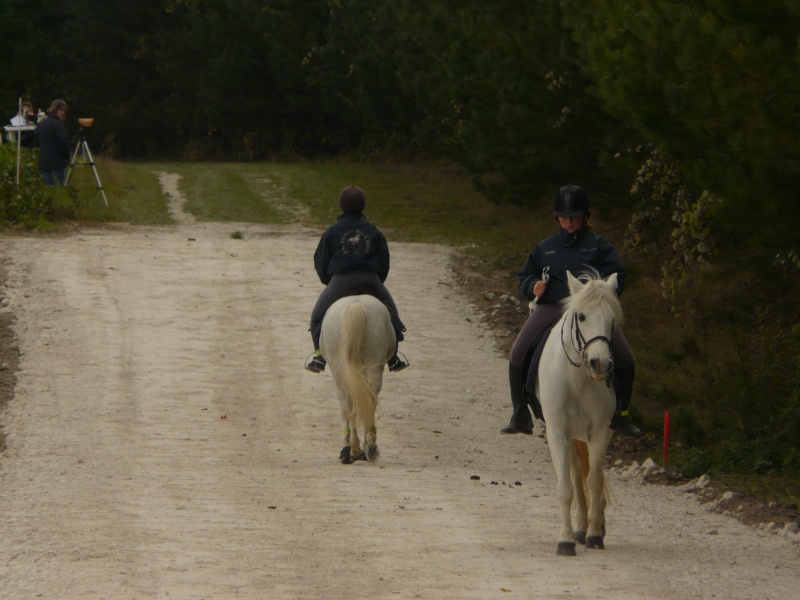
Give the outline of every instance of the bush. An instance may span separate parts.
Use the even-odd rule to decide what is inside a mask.
[[[37,163],[38,151],[24,148],[20,149],[20,177],[17,185],[17,147],[12,144],[5,144],[0,147],[0,223],[9,224],[19,224],[30,227],[38,227],[52,219],[72,216],[75,212],[75,193],[68,188],[50,187],[43,184]]]

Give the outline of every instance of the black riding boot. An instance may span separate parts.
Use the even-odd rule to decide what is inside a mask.
[[[531,413],[526,402],[524,400],[524,390],[523,369],[509,364],[509,380],[513,410],[514,411],[508,426],[502,429],[500,433],[510,434],[523,433],[529,435],[533,434],[533,423]]]
[[[629,419],[629,407],[632,397],[634,378],[634,364],[629,367],[621,369],[615,369],[614,376],[614,388],[616,393],[617,403],[617,409],[611,423],[611,429],[621,431],[625,436],[632,437],[641,437],[642,433],[640,429],[633,424]]]

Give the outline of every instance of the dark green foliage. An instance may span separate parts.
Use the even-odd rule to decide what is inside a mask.
[[[70,216],[74,211],[74,199],[67,188],[49,188],[43,185],[38,168],[36,152],[23,148],[20,153],[20,163],[19,183],[17,183],[17,147],[12,144],[5,144],[0,147],[0,210],[0,224],[18,224],[31,227],[40,227],[45,225],[47,220],[56,217]]]
[[[17,163],[16,146],[12,144],[5,144],[0,147],[0,197],[3,201],[0,205],[0,221],[8,223],[17,223],[25,220],[34,221],[48,209],[46,199],[42,191],[42,184],[35,157],[28,149],[21,152],[20,184],[17,186]]]
[[[595,79],[610,111],[627,119],[680,163],[687,176],[698,189],[707,189],[726,201],[718,217],[727,230],[741,235],[746,222],[753,252],[769,254],[787,241],[797,244],[800,238],[794,223],[784,217],[797,209],[797,183],[800,178],[800,140],[795,134],[800,113],[800,7],[791,0],[748,1],[684,0],[622,2],[618,0],[599,0],[588,3],[575,0],[561,0],[576,39],[581,39],[587,72]]]

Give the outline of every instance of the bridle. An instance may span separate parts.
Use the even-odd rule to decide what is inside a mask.
[[[577,311],[573,311],[570,337],[573,351],[577,353],[580,357],[578,362],[573,361],[567,347],[565,346],[563,334],[567,319],[562,319],[561,336],[561,343],[564,353],[571,365],[577,368],[586,364],[586,353],[590,345],[597,341],[602,341],[606,343],[611,355],[611,342],[608,337],[601,335],[595,336],[587,341],[580,328],[579,321],[579,316]],[[613,362],[612,368],[609,372],[606,382],[609,387],[613,381]],[[612,336],[615,329],[615,324],[612,319]]]

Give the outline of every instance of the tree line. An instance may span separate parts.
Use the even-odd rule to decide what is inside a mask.
[[[780,412],[786,436],[800,434],[800,327],[797,323],[800,236],[796,222],[800,166],[800,5],[794,0],[392,0],[179,0],[103,1],[4,0],[0,10],[4,31],[0,44],[5,61],[0,95],[12,115],[20,96],[43,108],[55,97],[69,102],[73,131],[78,117],[96,118],[89,137],[94,148],[117,158],[239,160],[425,156],[448,159],[466,167],[479,189],[497,202],[537,203],[558,182],[581,182],[594,197],[613,199],[632,216],[628,236],[631,251],[658,251],[666,298],[700,327],[708,327],[708,314],[727,311],[710,303],[698,280],[712,286],[722,278],[740,277],[742,296],[735,309],[764,341],[777,340],[788,361],[781,372],[788,383],[780,389],[792,412]]]
[[[1,90],[10,111],[20,95],[43,106],[57,96],[69,101],[74,116],[96,117],[96,144],[122,158],[166,156],[249,159],[328,156],[348,153],[425,152],[458,160],[484,179],[497,196],[524,199],[533,181],[564,176],[610,185],[620,178],[610,158],[640,143],[653,143],[681,165],[689,182],[727,198],[771,196],[764,209],[786,210],[786,182],[797,178],[800,153],[795,133],[800,103],[800,69],[798,65],[800,9],[792,0],[682,0],[621,2],[617,0],[500,0],[490,3],[467,0],[397,0],[381,3],[357,0],[161,0],[56,3],[52,0],[5,0],[0,12],[5,31],[0,43],[6,60]]]

